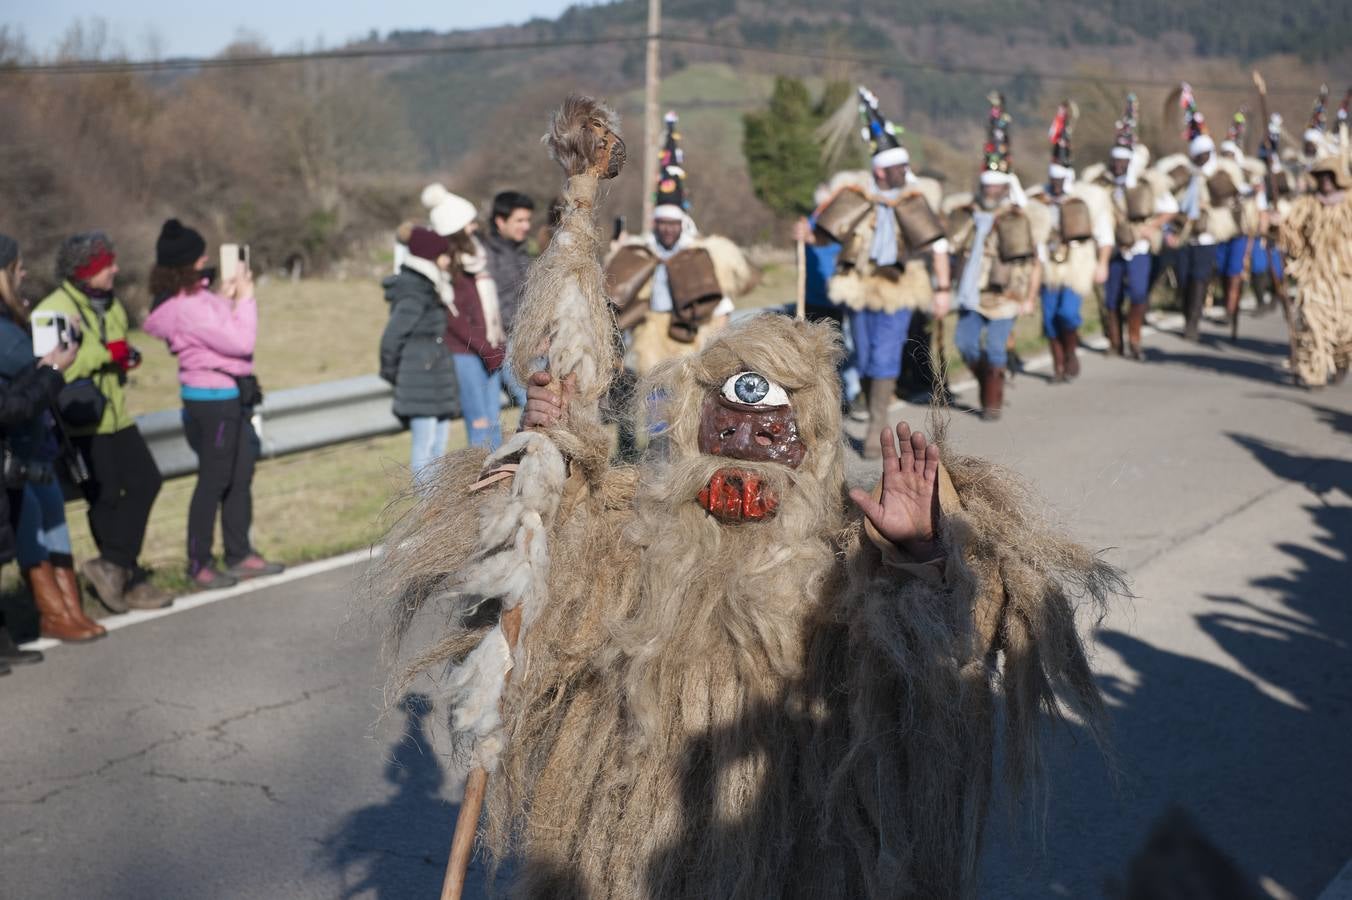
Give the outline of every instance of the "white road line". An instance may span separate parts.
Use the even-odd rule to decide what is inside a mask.
[[[381,554],[382,548],[378,546],[295,566],[277,575],[252,579],[226,589],[189,594],[175,599],[173,605],[160,610],[136,610],[100,619],[100,623],[111,632],[222,601],[264,590],[365,561],[373,561]],[[23,649],[44,651],[63,645],[61,640],[42,638],[22,645]]]

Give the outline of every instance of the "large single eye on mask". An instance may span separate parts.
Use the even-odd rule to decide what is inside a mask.
[[[771,407],[789,406],[789,400],[785,389],[759,373],[750,371],[744,371],[732,376],[724,383],[721,393],[723,398],[731,402],[748,406]]]

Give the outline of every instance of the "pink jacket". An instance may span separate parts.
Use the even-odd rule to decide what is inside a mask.
[[[142,325],[144,331],[166,341],[170,351],[178,357],[180,383],[185,386],[200,388],[228,388],[236,386],[233,377],[251,374],[257,331],[257,305],[252,296],[234,302],[203,288],[191,294],[180,294],[166,300],[153,310]]]

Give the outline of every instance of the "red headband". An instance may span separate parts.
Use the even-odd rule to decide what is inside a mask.
[[[105,246],[100,246],[93,255],[83,264],[77,267],[74,271],[75,278],[81,281],[86,281],[114,263],[115,259],[115,254]]]

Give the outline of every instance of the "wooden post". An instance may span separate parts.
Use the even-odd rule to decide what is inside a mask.
[[[805,244],[804,240],[797,240],[796,246],[797,285],[796,300],[796,318],[800,321],[805,320],[806,288],[806,257]]]
[[[483,768],[477,767],[469,773],[458,816],[440,898],[444,900],[462,900],[468,867],[472,858],[474,843],[486,793],[488,774]],[[514,650],[519,637],[523,609],[518,606],[502,614],[501,625],[510,650]],[[504,682],[510,681],[510,669]]]
[[[644,120],[645,132],[644,170],[641,185],[643,193],[642,218],[638,233],[644,233],[652,227],[655,204],[655,194],[651,188],[657,175],[661,121],[659,110],[660,69],[659,36],[661,28],[661,0],[649,0],[646,57]]]

